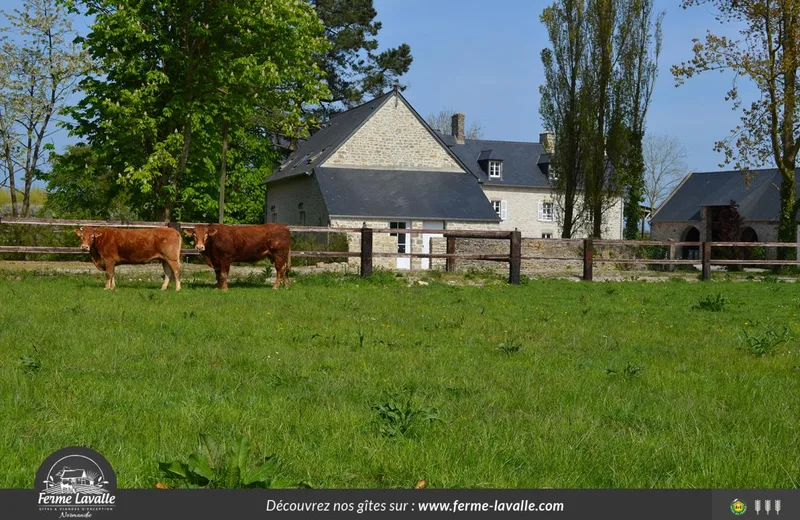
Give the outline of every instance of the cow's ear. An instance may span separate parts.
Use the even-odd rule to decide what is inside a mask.
[[[102,236],[104,234],[100,231],[95,230],[94,232],[93,230],[92,236],[93,238],[97,238]]]
[[[216,235],[218,230],[215,228],[213,228],[208,231],[207,236],[212,236]]]
[[[80,229],[75,229],[74,231],[77,236],[82,237],[83,233],[83,228],[78,228]]]
[[[193,237],[197,234],[196,233],[194,228],[190,228],[183,230],[184,234],[189,237]]]

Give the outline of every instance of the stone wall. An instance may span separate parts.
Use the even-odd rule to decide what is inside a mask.
[[[447,151],[421,123],[415,115],[398,96],[388,99],[374,115],[329,158],[324,162],[325,166],[354,167],[366,167],[395,169],[464,171]]]
[[[277,214],[277,221],[292,225],[302,225],[300,218],[300,211],[305,211],[305,226],[328,226],[329,216],[320,190],[314,176],[303,176],[275,183],[269,185],[266,200],[265,220],[273,223],[273,215]]]
[[[535,258],[521,260],[521,270],[523,274],[532,275],[540,273],[566,272],[583,273],[583,241],[551,239],[522,239],[522,256]],[[506,239],[465,239],[457,238],[456,243],[456,254],[490,254],[507,255],[510,251],[510,241]],[[595,246],[595,258],[637,258],[637,248],[629,246]],[[456,270],[461,271],[472,269],[489,269],[508,272],[508,263],[482,260],[465,260],[457,259]],[[619,270],[623,265],[626,270],[643,270],[647,267],[642,264],[625,264],[623,260],[618,263],[613,262],[595,263],[594,270],[601,271]],[[432,252],[438,254],[446,254],[446,238],[432,238]],[[434,269],[445,269],[445,260],[436,259]],[[544,260],[547,258],[561,258],[570,260]]]

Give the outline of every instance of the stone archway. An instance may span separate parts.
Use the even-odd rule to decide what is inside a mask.
[[[700,233],[698,228],[694,226],[687,227],[681,235],[681,242],[700,242]],[[680,256],[682,259],[689,260],[698,260],[700,257],[699,250],[699,246],[682,246]]]
[[[742,229],[739,241],[744,242],[758,242],[758,236],[755,230],[751,227],[746,227]]]

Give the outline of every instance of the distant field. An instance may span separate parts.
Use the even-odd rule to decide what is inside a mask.
[[[32,188],[31,193],[31,204],[36,205],[40,205],[44,204],[47,198],[47,194],[45,190],[40,188]],[[11,200],[10,191],[7,189],[0,189],[0,205],[10,204]],[[20,192],[17,197],[18,204],[22,204],[23,195]]]
[[[209,280],[189,282],[181,293],[157,291],[158,282],[119,280],[116,293],[103,292],[99,276],[38,276],[1,272],[0,287],[0,487],[31,487],[37,467],[52,451],[67,445],[87,445],[104,454],[116,471],[121,487],[150,487],[161,481],[157,461],[184,458],[197,447],[198,433],[205,432],[228,441],[247,433],[261,454],[277,454],[284,480],[320,487],[410,487],[423,477],[434,487],[795,488],[800,484],[800,358],[797,338],[776,346],[770,354],[758,358],[758,349],[787,334],[800,339],[800,286],[775,282],[580,283],[560,280],[528,281],[516,288],[491,280],[485,287],[451,286],[433,279],[421,287],[382,272],[370,281],[333,274],[297,278],[291,289],[276,291],[250,283],[238,283],[227,294],[213,290]],[[373,407],[390,402],[389,393],[411,396],[411,409],[441,418],[431,423],[419,422],[409,433],[392,437]]]

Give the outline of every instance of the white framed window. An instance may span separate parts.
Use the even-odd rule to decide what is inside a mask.
[[[540,202],[538,209],[538,220],[544,222],[553,222],[555,219],[555,210],[553,202]]]
[[[542,239],[552,239],[553,237],[553,233],[551,232],[544,232],[546,233],[542,233]]]
[[[488,165],[489,175],[490,178],[500,178],[502,171],[502,163],[499,161],[489,161]]]
[[[390,236],[397,237],[397,252],[403,254],[407,253],[407,239],[408,235],[404,233],[390,233]],[[390,222],[390,229],[406,229],[407,227],[406,222]]]
[[[304,226],[306,225],[306,213],[304,210],[300,210],[299,213],[299,225]]]
[[[492,200],[491,203],[494,210],[500,218],[502,220],[507,220],[508,216],[508,208],[507,201],[503,200]]]
[[[271,222],[275,223],[276,221],[277,223],[277,213],[276,206],[274,205],[272,205],[270,209],[271,211]]]

